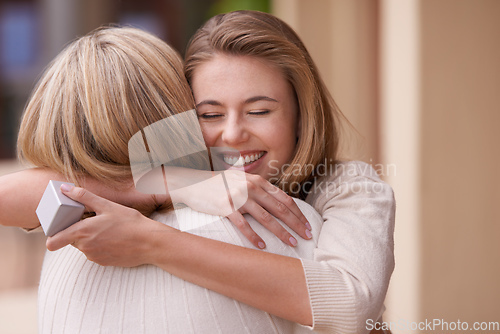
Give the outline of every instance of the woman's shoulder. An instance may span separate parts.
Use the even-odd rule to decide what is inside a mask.
[[[314,206],[316,206],[312,203],[322,199],[326,200],[340,197],[344,198],[354,196],[358,198],[365,196],[371,197],[375,196],[380,198],[381,197],[393,198],[393,192],[391,187],[379,177],[386,173],[382,166],[374,166],[362,161],[341,161],[334,165],[325,167],[323,173],[320,169],[306,199],[306,201]]]
[[[325,168],[325,173],[322,175],[318,175],[320,178],[316,181],[322,182],[326,182],[339,181],[351,179],[362,178],[367,178],[372,180],[375,182],[382,182],[379,175],[380,174],[380,170],[377,166],[377,171],[374,167],[376,167],[372,165],[362,161],[340,161],[328,168]]]
[[[371,182],[385,184],[385,182],[379,177],[389,172],[385,170],[389,168],[381,165],[372,165],[362,161],[340,161],[335,164],[328,166],[320,166],[315,172],[314,178],[314,183],[316,186],[327,183],[336,185],[354,182]]]

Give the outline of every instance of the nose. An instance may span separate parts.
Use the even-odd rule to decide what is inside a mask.
[[[224,124],[222,135],[222,139],[225,144],[229,146],[235,147],[239,144],[246,142],[249,138],[249,133],[247,127],[242,119],[238,117],[229,117]]]

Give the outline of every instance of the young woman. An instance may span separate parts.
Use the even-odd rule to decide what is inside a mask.
[[[311,259],[300,259],[287,255],[278,255],[237,246],[182,232],[139,215],[135,211],[110,202],[80,188],[64,189],[67,195],[83,203],[98,215],[76,224],[48,240],[47,247],[53,251],[71,243],[99,264],[125,267],[152,264],[176,276],[288,320],[312,327],[319,332],[358,333],[366,332],[366,320],[379,319],[383,310],[383,302],[393,267],[393,247],[394,201],[391,189],[365,164],[357,162],[337,162],[339,113],[325,88],[309,55],[296,35],[286,24],[267,14],[252,12],[236,12],[214,17],[196,34],[187,53],[186,72],[192,86],[206,146],[224,146],[238,150],[247,161],[244,167],[249,174],[245,185],[249,193],[249,201],[239,212],[265,212],[266,198],[273,192],[263,180],[270,180],[293,196],[305,198],[323,217],[322,227],[312,226],[313,240],[317,242]],[[235,212],[234,223],[248,227],[240,215]],[[258,225],[247,215],[248,223],[256,229]],[[196,209],[197,199],[185,200]],[[234,157],[229,154],[223,157],[230,163]],[[268,247],[278,239],[267,238]],[[298,240],[298,247],[310,241]],[[288,239],[293,246],[298,239]],[[286,199],[280,196],[280,203],[286,203]],[[245,236],[254,233],[246,229]],[[261,236],[267,230],[257,231]]]

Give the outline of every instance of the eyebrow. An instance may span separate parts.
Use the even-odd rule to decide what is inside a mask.
[[[251,97],[246,100],[245,100],[244,104],[248,104],[259,101],[265,101],[278,102],[277,100],[266,96],[253,96],[255,97]]]
[[[277,102],[279,101],[275,99],[267,96],[256,96],[248,98],[244,102],[244,104],[248,104],[260,101],[266,101]],[[216,100],[204,100],[202,101],[196,105],[197,108],[203,105],[222,106],[222,103]]]
[[[219,102],[215,100],[204,100],[197,104],[196,103],[196,108],[200,107],[202,105],[210,105],[217,106],[221,106],[223,105]]]

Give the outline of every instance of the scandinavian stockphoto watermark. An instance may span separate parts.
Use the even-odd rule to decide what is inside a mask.
[[[336,164],[332,159],[325,159],[317,164],[284,164],[280,166],[279,160],[272,160],[268,163],[271,170],[271,176],[277,176],[285,173],[290,167],[292,175],[308,175],[310,174],[315,177],[321,177],[339,174],[339,169],[343,169],[342,174],[352,177],[361,174],[365,175],[375,173],[378,177],[397,176],[396,164],[389,164],[373,163],[373,159],[370,159],[370,163],[363,165]]]
[[[387,190],[383,182],[378,182],[353,182],[357,176],[366,176],[375,179],[397,175],[397,169],[395,164],[382,164],[378,163],[374,164],[371,159],[369,164],[339,164],[334,161],[326,159],[317,164],[286,164],[280,165],[279,160],[271,160],[269,164],[271,180],[277,180],[284,175],[298,176],[303,175],[309,176],[310,181],[301,182],[295,181],[291,181],[287,185],[290,192],[294,195],[313,193],[321,193],[331,195],[344,191],[356,194],[363,193],[381,193]],[[318,178],[325,177],[336,176],[333,181],[325,182],[314,182]]]
[[[497,332],[500,331],[500,321],[486,322],[487,321],[479,322],[470,322],[462,321],[458,319],[454,321],[450,321],[440,318],[436,318],[434,319],[425,319],[421,321],[411,321],[404,319],[400,319],[397,321],[391,321],[387,322],[385,321],[379,322],[369,319],[366,322],[366,330],[370,331],[374,330],[381,331],[396,331],[404,333],[412,333],[416,331],[443,333],[450,333],[450,331],[479,331],[487,333]]]

